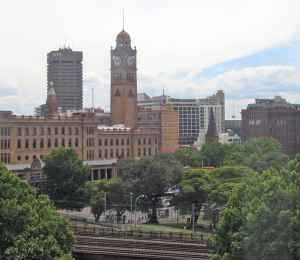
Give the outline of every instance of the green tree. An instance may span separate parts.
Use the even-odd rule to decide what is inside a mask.
[[[89,191],[90,197],[90,203],[92,211],[95,217],[95,221],[98,221],[100,217],[104,210],[104,202],[106,198],[106,209],[113,209],[116,211],[117,221],[119,223],[126,209],[129,209],[130,195],[126,193],[124,187],[120,178],[119,177],[115,177],[109,180],[101,180],[93,181],[89,182],[87,186]]]
[[[281,147],[278,141],[272,138],[266,138],[253,138],[248,140],[240,146],[235,146],[235,149],[230,152],[226,153],[225,162],[228,165],[243,165],[253,169],[254,171],[258,172],[262,172],[270,168],[279,169],[286,165],[288,158],[281,150]]]
[[[194,164],[193,160],[196,152],[195,150],[189,147],[185,147],[177,149],[175,153],[174,154],[175,158],[184,166],[190,166],[194,165]]]
[[[157,157],[147,158],[139,160],[124,160],[120,162],[119,167],[119,173],[123,183],[124,187],[128,194],[131,192],[135,195],[135,199],[138,195],[144,194],[147,201],[151,206],[151,215],[148,223],[158,223],[157,216],[157,206],[159,202],[161,197],[165,195],[169,188],[178,183],[181,177],[182,173],[182,168],[181,164],[177,161],[168,157],[168,159],[164,159],[158,156]]]
[[[211,174],[203,169],[187,169],[184,173],[181,181],[178,186],[179,188],[179,192],[171,201],[172,204],[181,209],[187,210],[191,209],[193,204],[194,213],[192,212],[191,220],[195,223],[197,223],[199,217],[200,211],[204,202],[206,202],[208,197],[208,193],[210,189],[211,179]]]
[[[209,200],[210,204],[216,204],[217,207],[224,207],[228,201],[232,193],[239,184],[240,186],[245,177],[249,176],[250,174],[254,174],[255,172],[249,168],[245,166],[224,166],[214,170],[210,173],[212,177],[211,176],[211,180],[209,194]]]
[[[73,150],[69,149],[65,149],[61,148],[53,151],[45,158],[45,165],[43,171],[47,178],[47,194],[49,195],[50,199],[54,201],[55,205],[59,208],[70,209],[75,209],[77,210],[83,208],[87,204],[88,200],[88,196],[85,187],[88,177],[89,170],[77,156]]]
[[[73,242],[72,234],[65,220],[57,214],[55,209],[45,195],[38,196],[36,192],[25,183],[8,171],[2,166],[0,166],[0,259],[16,260],[29,259],[41,259],[45,260],[60,259],[72,259],[71,254],[72,240]]]
[[[104,188],[105,185],[103,181],[94,181],[90,182],[86,185],[90,200],[89,199],[89,204],[91,208],[91,211],[94,216],[95,220],[95,222],[98,222],[102,214],[105,210],[105,186]]]
[[[224,160],[226,152],[227,145],[222,144],[218,143],[209,143],[203,145],[200,152],[200,158],[198,158],[204,162],[198,162],[199,165],[210,166],[219,167],[223,165]]]
[[[294,161],[290,162],[288,170],[269,170],[259,174],[250,175],[233,193],[222,215],[216,238],[216,243],[217,253],[214,259],[237,259],[288,260],[300,259],[300,204],[299,200],[300,192],[300,170],[299,172],[300,157],[297,157]]]

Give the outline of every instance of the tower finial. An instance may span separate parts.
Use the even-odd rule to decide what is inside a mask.
[[[123,7],[122,11],[123,25],[123,32],[124,30],[124,19],[125,21],[124,14],[124,9]]]

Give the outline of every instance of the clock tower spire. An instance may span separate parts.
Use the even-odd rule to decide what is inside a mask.
[[[111,49],[111,108],[112,120],[114,124],[123,124],[128,127],[133,128],[136,126],[137,109],[137,87],[136,70],[137,72],[136,63],[136,49],[131,47],[131,40],[129,35],[124,29],[124,13],[123,15],[123,30],[117,35],[116,42],[116,47]]]

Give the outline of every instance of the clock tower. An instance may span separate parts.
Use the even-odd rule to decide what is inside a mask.
[[[111,108],[112,120],[114,124],[123,124],[128,127],[135,128],[136,124],[137,110],[137,85],[136,70],[137,72],[136,63],[136,49],[131,48],[131,40],[129,34],[123,30],[117,35],[116,42],[116,47],[111,49]]]

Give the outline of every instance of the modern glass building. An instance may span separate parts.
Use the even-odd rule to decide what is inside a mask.
[[[163,103],[167,104],[171,104],[178,114],[179,130],[179,145],[193,145],[197,141],[198,137],[206,133],[208,125],[209,117],[209,112],[212,107],[215,117],[217,130],[219,133],[224,132],[225,108],[224,95],[223,91],[219,90],[216,94],[202,99],[181,99],[173,98],[166,96],[152,97],[152,98],[147,95],[140,95],[137,97],[144,97],[138,99],[138,107],[144,108],[156,106]]]

